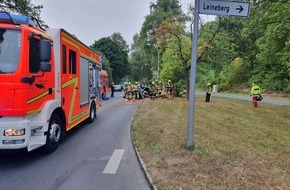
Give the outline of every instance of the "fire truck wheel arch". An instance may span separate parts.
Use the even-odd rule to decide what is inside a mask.
[[[40,121],[47,121],[41,125],[43,125],[43,128],[38,132],[46,132],[48,130],[49,122],[50,119],[54,111],[61,107],[61,103],[57,100],[50,100],[45,104],[43,110],[39,113],[41,114],[36,114],[36,116],[32,117],[31,120],[34,123],[38,123]]]

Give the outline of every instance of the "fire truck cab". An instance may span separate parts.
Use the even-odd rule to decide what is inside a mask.
[[[11,150],[24,148],[30,151],[35,149],[41,147],[47,152],[52,152],[57,149],[59,143],[65,136],[68,131],[85,120],[93,123],[101,103],[101,66],[100,57],[94,53],[91,49],[75,37],[63,29],[52,29],[44,30],[35,19],[26,16],[11,14],[4,12],[0,12],[0,149]]]

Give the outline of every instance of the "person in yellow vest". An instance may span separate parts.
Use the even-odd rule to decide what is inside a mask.
[[[211,85],[211,83],[207,83],[206,97],[205,103],[206,102],[210,102],[210,98],[212,90]]]
[[[128,82],[125,82],[124,89],[124,94],[123,98],[125,99],[129,98],[127,97],[128,95]]]
[[[259,86],[258,86],[256,82],[253,82],[252,85],[251,92],[250,96],[252,96],[252,100],[253,102],[254,108],[257,108],[258,106],[258,102],[257,104],[258,99],[260,102],[261,97],[260,99],[261,95],[261,90]]]
[[[157,97],[161,97],[163,88],[162,81],[158,81],[160,82],[157,82],[157,87],[156,85],[157,91],[156,97],[157,95]]]
[[[136,99],[139,99],[139,86],[138,82],[135,82],[134,86],[133,87],[134,94]]]
[[[172,99],[174,96],[174,88],[173,84],[171,80],[168,80],[167,87],[166,86],[167,90],[167,98]]]
[[[154,80],[151,85],[149,87],[149,91],[150,99],[154,100],[156,95],[156,88]]]

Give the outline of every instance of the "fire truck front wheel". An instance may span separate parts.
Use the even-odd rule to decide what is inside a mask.
[[[62,123],[61,119],[59,115],[55,113],[53,113],[50,119],[49,126],[47,133],[47,137],[46,144],[44,147],[44,149],[46,153],[50,153],[56,150],[58,146],[61,139],[62,134]]]

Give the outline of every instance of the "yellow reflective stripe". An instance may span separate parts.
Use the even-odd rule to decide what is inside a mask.
[[[63,40],[64,41],[69,44],[75,47],[80,52],[80,43],[64,33],[62,34],[67,38],[62,38]],[[94,63],[96,63],[96,61],[93,57],[92,55],[95,53],[91,52],[93,51],[89,49],[83,45],[81,45],[81,46],[89,51],[90,51],[91,55],[89,56],[83,53],[80,53],[80,55],[85,58],[89,60]],[[97,64],[101,65],[100,62],[97,62]]]
[[[89,110],[84,110],[84,111],[71,117],[70,119],[72,124],[73,121],[74,122],[84,116],[89,114]]]
[[[75,102],[76,96],[76,88],[78,84],[78,77],[77,77],[73,79],[66,82],[67,83],[62,84],[62,88],[65,88],[69,86],[73,85],[73,90],[71,102],[69,110],[68,119],[68,124],[72,123],[74,121],[73,118],[72,114]]]
[[[27,104],[30,104],[48,95],[49,95],[49,91],[47,89],[46,91],[29,100],[28,99]],[[52,92],[54,92],[55,88],[54,86],[52,89]]]
[[[41,32],[35,29],[31,28],[30,28],[33,33],[42,35],[42,36],[51,41],[53,41],[51,36],[50,36],[43,32]]]
[[[35,110],[31,110],[27,112],[28,116],[29,114],[38,113],[42,111],[42,109],[37,109]]]
[[[67,131],[71,130],[73,128],[83,121],[87,119],[85,118],[84,118],[77,123],[68,128],[67,127]]]

